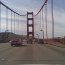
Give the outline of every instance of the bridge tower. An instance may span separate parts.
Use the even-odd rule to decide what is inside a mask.
[[[27,38],[29,39],[31,35],[32,39],[34,39],[34,21],[33,12],[27,12]],[[30,30],[31,28],[31,32]]]

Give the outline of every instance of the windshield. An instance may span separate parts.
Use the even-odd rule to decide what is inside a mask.
[[[42,65],[40,64],[44,65],[42,64],[46,65],[49,64],[53,65],[57,64],[61,65],[65,64],[65,0],[0,0],[0,65],[11,65],[32,64],[36,65],[37,64]]]

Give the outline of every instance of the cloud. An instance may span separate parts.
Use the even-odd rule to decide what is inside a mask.
[[[54,11],[53,9],[54,13],[54,24],[55,32],[55,36],[64,36],[65,34],[64,27],[65,29],[65,8],[64,7],[65,3],[64,5],[65,0],[61,1],[63,0],[56,1],[58,0],[54,0]],[[38,1],[34,0],[33,1],[32,3],[32,0],[25,1],[27,0],[21,1],[22,0],[18,1],[18,0],[15,2],[14,0],[12,5],[11,1],[12,3],[12,0],[5,1],[3,0],[3,2],[7,4],[8,6],[9,4],[9,8],[10,7],[15,11],[21,14],[26,14],[28,10],[29,11],[34,11],[34,14],[37,13],[41,6],[42,6],[43,2],[40,0],[40,2],[37,0]],[[48,7],[47,11],[47,15],[48,29],[48,37],[52,37],[52,23],[51,10],[51,0],[48,0],[48,4],[47,9]],[[22,24],[20,24],[20,26],[20,30],[26,33],[27,26],[26,21],[26,17],[21,17],[20,20],[19,18],[20,22],[21,23],[22,20]],[[39,33],[37,34],[39,34],[41,27],[40,26],[41,24],[39,14],[35,21],[35,34]],[[6,15],[5,12],[3,12],[1,17],[2,17],[3,20],[1,20],[3,21],[2,24],[2,29],[5,29],[6,28],[6,24],[4,23],[3,22],[7,22],[5,21],[4,20],[6,19]],[[44,18],[44,27],[46,33],[46,29],[45,18],[45,6],[44,8],[44,14],[43,12]],[[10,22],[12,21],[10,21],[11,17],[11,11],[9,16],[8,14],[8,18]],[[16,15],[16,23],[18,20],[18,18]],[[9,30],[11,27],[11,25],[9,25],[8,28]],[[42,36],[41,32],[40,34],[40,38]],[[14,15],[12,19],[14,20]],[[18,31],[18,28],[15,30]],[[43,24],[42,22],[42,26],[43,28]],[[37,5],[34,5],[35,4]],[[16,26],[17,28],[17,25]]]
[[[54,10],[54,27],[55,31],[54,29],[55,33],[54,32],[55,36],[55,37],[59,37],[60,35],[60,37],[65,36],[65,30],[64,32],[65,24],[65,14],[64,10],[59,11],[59,10],[54,9],[53,12]],[[47,16],[48,28],[48,37],[52,37],[52,19],[51,12],[51,8],[48,6],[49,7],[47,11]],[[45,18],[45,9],[43,14],[44,16],[44,25],[45,33],[46,33],[46,29]],[[40,25],[41,22],[39,21],[35,23],[39,24],[38,25],[38,29],[36,33],[39,32],[41,31],[39,31]],[[39,16],[38,18],[35,20],[38,20]],[[43,34],[39,35],[42,36],[42,35]],[[42,25],[43,27],[43,22]],[[42,27],[42,29],[43,29],[43,28]],[[46,35],[46,34],[45,34],[45,35]]]

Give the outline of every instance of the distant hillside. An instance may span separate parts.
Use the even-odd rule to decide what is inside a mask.
[[[2,42],[7,41],[9,41],[16,38],[21,38],[22,40],[22,35],[17,35],[13,33],[9,32],[1,32],[0,35],[0,42],[4,41]]]

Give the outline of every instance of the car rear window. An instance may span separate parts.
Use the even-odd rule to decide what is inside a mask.
[[[11,42],[18,42],[19,40],[20,39],[16,39]]]

